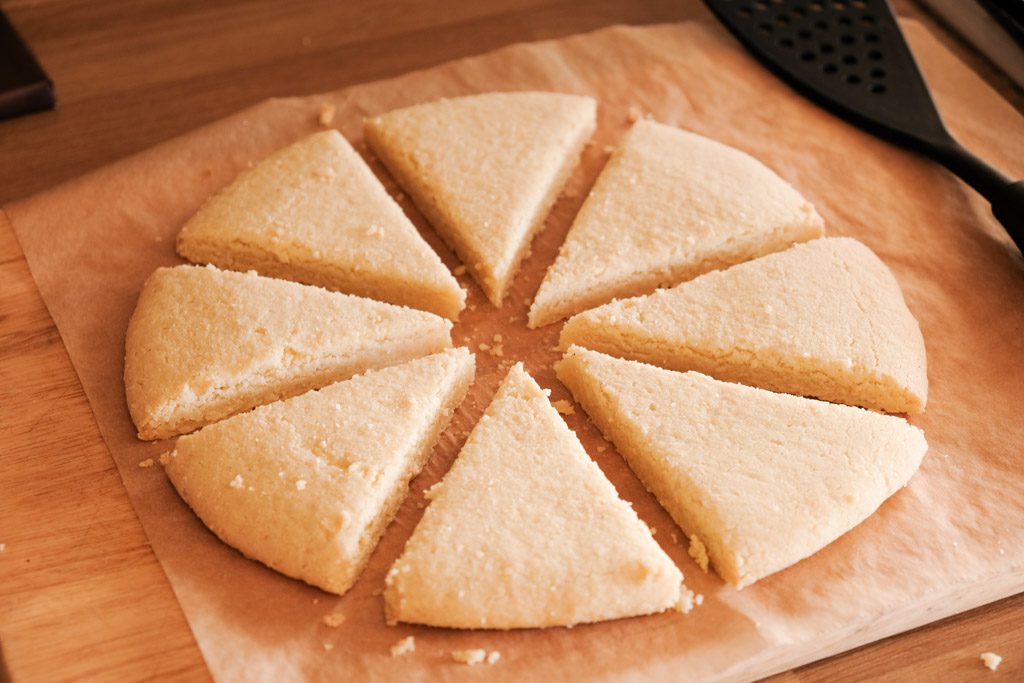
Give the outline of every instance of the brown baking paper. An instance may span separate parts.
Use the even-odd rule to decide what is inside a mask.
[[[60,332],[127,489],[214,676],[221,680],[346,679],[457,680],[486,676],[491,680],[751,678],[803,663],[1024,589],[1024,419],[1024,265],[981,199],[935,164],[860,132],[800,98],[755,63],[716,26],[687,23],[641,28],[618,27],[556,41],[516,46],[397,78],[307,98],[272,100],[5,209]],[[922,328],[928,350],[931,395],[927,413],[911,421],[925,430],[931,447],[919,473],[874,516],[815,556],[739,592],[699,570],[687,556],[682,534],[580,412],[565,418],[625,499],[631,501],[705,602],[688,615],[673,613],[566,629],[465,632],[384,623],[380,596],[385,572],[422,514],[424,490],[443,475],[510,364],[520,359],[556,400],[570,397],[551,371],[559,325],[529,332],[524,323],[528,303],[608,153],[627,127],[631,110],[717,139],[753,154],[781,173],[819,208],[832,235],[853,235],[868,244],[893,269]],[[496,311],[469,280],[470,306],[454,330],[454,340],[475,349],[503,334],[503,357],[479,350],[477,382],[354,589],[341,599],[277,574],[217,541],[179,500],[160,469],[136,466],[171,445],[140,443],[126,411],[122,383],[123,335],[142,283],[157,266],[175,264],[174,235],[202,201],[251,163],[317,129],[321,103],[336,106],[336,126],[359,148],[393,192],[397,189],[362,144],[362,117],[412,103],[482,91],[537,89],[592,95],[600,101],[599,130],[543,231],[504,308]],[[916,24],[907,31],[948,123],[965,145],[1016,178],[1024,174],[1024,123],[1019,115]],[[467,647],[501,651],[497,665],[471,667],[451,661],[450,651]],[[405,197],[400,202],[450,267],[458,264]],[[388,647],[408,634],[416,637],[416,653],[393,659]],[[338,611],[348,618],[337,629],[324,626],[321,617]]]

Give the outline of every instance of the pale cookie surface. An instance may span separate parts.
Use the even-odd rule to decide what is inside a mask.
[[[204,523],[227,544],[278,571],[334,593],[343,594],[357,578],[380,537],[407,493],[409,481],[420,471],[453,412],[465,395],[474,377],[474,356],[462,347],[372,372],[222,421],[179,439],[165,466],[174,487]]]
[[[124,379],[129,409],[142,439],[158,439],[185,433],[238,412],[341,380],[370,368],[383,367],[451,347],[451,322],[429,313],[253,274],[219,270],[212,266],[179,266],[158,269],[146,281],[127,329]]]
[[[915,474],[927,448],[923,433],[899,417],[718,381],[694,372],[681,373],[573,347],[555,367],[559,378],[685,533],[698,540],[718,575],[740,588],[812,555],[868,517]]]
[[[356,152],[336,130],[311,135],[271,155],[208,200],[184,226],[177,240],[178,253],[190,260],[239,271],[254,270],[260,274],[281,277],[334,290],[430,311],[454,319],[465,305],[465,292]]]
[[[596,126],[596,102],[589,97],[540,92],[487,93],[437,101],[393,111],[365,121],[365,133],[368,143],[431,223],[456,252],[494,306],[500,306],[535,233],[540,230],[553,203],[578,160],[583,146]]]
[[[921,331],[889,269],[866,246],[850,238],[825,238],[801,244],[788,250],[702,276],[690,282],[645,296],[613,302],[571,318],[561,332],[562,349],[574,344],[676,370],[693,370],[727,381],[893,413],[921,413],[927,401],[926,355]]]
[[[658,287],[674,285],[706,272],[789,247],[792,243],[822,236],[824,222],[810,203],[765,165],[745,153],[709,139],[653,121],[638,120],[611,157],[581,209],[556,260],[546,274],[529,312],[530,327],[543,326],[615,298],[649,293]]]
[[[387,614],[390,620],[456,628],[515,628],[563,626],[658,612],[672,607],[679,601],[682,574],[654,540],[650,532],[589,457],[534,380],[518,364],[513,367],[443,481],[430,491],[431,502],[400,557],[389,571],[384,595]]]

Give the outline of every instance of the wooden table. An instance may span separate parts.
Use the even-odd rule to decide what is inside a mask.
[[[217,2],[180,2],[148,0],[7,0],[0,3],[56,81],[60,110],[0,123],[0,203],[28,195],[220,117],[269,96],[309,94],[393,75],[512,43],[567,35],[617,23],[651,23],[709,16],[696,0],[488,0],[281,2],[277,0],[221,0]],[[199,681],[210,678],[185,620],[138,523],[59,336],[41,300],[9,226],[0,223],[0,542],[7,546],[0,556],[0,644],[10,676],[16,681],[167,678]],[[1024,679],[1024,598],[1023,594],[777,677],[776,681],[991,679],[977,660],[983,650],[999,651],[1007,660],[993,679]],[[910,1],[895,3],[902,14],[920,19],[1019,109],[1024,109],[1024,94]]]

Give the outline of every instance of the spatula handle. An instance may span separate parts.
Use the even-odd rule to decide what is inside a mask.
[[[1008,184],[998,191],[992,199],[992,213],[1001,223],[1019,248],[1024,254],[1024,180]]]
[[[952,139],[929,150],[936,159],[970,185],[991,203],[993,215],[997,218],[1019,249],[1024,253],[1024,181],[1014,182],[972,154],[958,143]]]

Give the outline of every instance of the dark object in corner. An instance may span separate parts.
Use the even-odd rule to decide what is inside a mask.
[[[52,82],[42,68],[2,11],[0,11],[0,120],[8,119],[37,111],[55,108],[56,101]]]
[[[970,153],[950,136],[944,125],[887,0],[703,0],[713,13],[754,56],[791,86],[827,110],[872,133],[926,155],[952,171],[991,203],[993,213],[1018,247],[1024,252],[1024,181],[1015,182]]]

